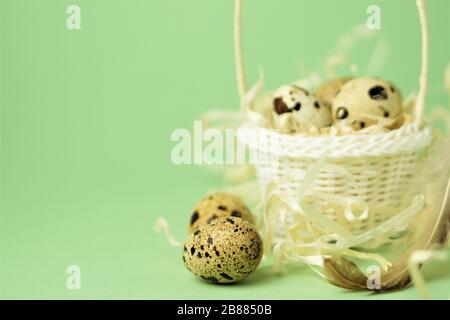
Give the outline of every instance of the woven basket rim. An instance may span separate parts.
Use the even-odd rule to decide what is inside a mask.
[[[308,158],[319,158],[325,156],[335,158],[353,157],[374,156],[382,156],[401,153],[409,151],[412,152],[418,151],[428,146],[432,138],[432,129],[428,126],[420,127],[415,123],[406,124],[400,128],[385,132],[370,134],[331,136],[298,136],[283,134],[267,128],[260,127],[250,123],[247,123],[240,127],[244,130],[238,136],[240,141],[257,151],[279,156],[299,157]],[[258,140],[245,134],[245,129],[257,130],[257,134]]]

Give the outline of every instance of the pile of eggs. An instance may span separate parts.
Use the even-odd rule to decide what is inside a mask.
[[[193,274],[211,283],[232,283],[237,282],[245,278],[257,268],[262,258],[263,249],[261,238],[253,225],[253,216],[240,199],[225,193],[215,193],[201,200],[195,208],[190,219],[189,229],[190,233],[184,244],[182,257],[185,267]]]
[[[305,132],[312,128],[319,129],[334,126],[338,128],[348,127],[354,130],[361,130],[376,124],[380,124],[387,129],[395,129],[403,118],[403,109],[400,91],[391,82],[373,77],[359,77],[357,78],[338,78],[327,82],[317,89],[315,93],[311,93],[295,84],[285,85],[276,90],[273,99],[272,117],[274,128],[278,129],[283,133]]]

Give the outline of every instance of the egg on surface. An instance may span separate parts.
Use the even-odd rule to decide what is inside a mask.
[[[190,219],[189,230],[191,232],[200,225],[208,223],[217,218],[230,216],[242,218],[244,220],[253,221],[253,217],[250,211],[240,199],[230,194],[218,192],[210,195],[204,198],[198,203],[194,209]]]
[[[195,275],[211,283],[232,283],[240,281],[246,277],[257,268],[261,260],[263,252],[262,241],[258,233],[251,223],[240,218],[232,217],[223,217],[215,219],[208,224],[199,226],[195,231],[190,234],[184,244],[182,258],[187,269]]]
[[[387,128],[393,128],[403,117],[403,105],[400,91],[391,83],[381,79],[370,77],[361,77],[350,80],[342,85],[332,103],[332,114],[334,122],[338,124],[344,124],[356,130],[360,130],[377,123],[383,124]]]
[[[274,128],[279,130],[283,133],[292,133],[306,131],[313,127],[319,129],[331,125],[332,120],[330,108],[321,103],[317,97],[297,85],[292,84],[290,85],[285,85],[276,90],[273,101],[273,108],[272,117]]]

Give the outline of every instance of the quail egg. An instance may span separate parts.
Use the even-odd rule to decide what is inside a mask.
[[[262,241],[258,233],[251,223],[240,218],[230,216],[215,219],[209,224],[205,224],[200,226],[193,232],[188,237],[184,244],[182,257],[185,267],[195,275],[211,283],[232,283],[237,282],[245,278],[257,268],[262,258],[262,252],[263,250]]]
[[[350,80],[343,84],[332,103],[332,115],[335,123],[344,123],[348,126],[356,130],[360,130],[377,123],[385,124],[385,128],[391,128],[402,118],[402,100],[400,92],[392,83],[381,79],[368,77],[362,77]]]
[[[238,217],[251,222],[253,221],[253,217],[250,211],[240,199],[232,195],[225,193],[215,193],[206,197],[199,202],[194,209],[190,219],[189,230],[191,232],[200,225],[208,223],[217,218],[230,216],[234,217]]]
[[[315,96],[299,86],[291,84],[292,85],[285,85],[276,90],[273,101],[273,110],[272,115],[274,127],[284,133],[292,133],[306,131],[313,127],[318,129],[332,125],[332,119],[329,107],[325,105]]]

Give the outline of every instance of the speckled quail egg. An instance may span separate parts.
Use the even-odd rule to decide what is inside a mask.
[[[217,218],[222,217],[229,217],[227,216],[239,217],[248,221],[253,222],[253,217],[250,211],[240,199],[232,195],[218,192],[210,195],[201,200],[194,209],[190,219],[189,230],[191,232],[200,225],[208,223]]]
[[[246,277],[257,268],[262,258],[262,241],[256,230],[251,223],[240,218],[232,217],[215,218],[210,224],[201,225],[193,232],[188,237],[184,244],[182,258],[187,269],[197,276],[209,282],[216,283],[231,283],[240,281]]]
[[[392,128],[402,116],[402,100],[400,92],[392,83],[381,79],[370,77],[361,77],[350,80],[343,84],[332,103],[332,115],[335,123],[342,123],[356,130],[359,130],[377,123],[386,124],[385,128]]]
[[[273,101],[273,110],[272,115],[274,127],[284,133],[292,133],[306,131],[313,127],[319,129],[325,127],[330,126],[332,122],[330,108],[321,103],[318,98],[301,87],[292,84],[290,85],[285,85],[276,90]]]
[[[316,90],[315,94],[319,99],[322,103],[324,103],[327,107],[331,108],[332,102],[336,95],[339,91],[342,86],[347,82],[353,78],[347,77],[340,77],[342,78],[338,78],[332,79],[324,83]]]

